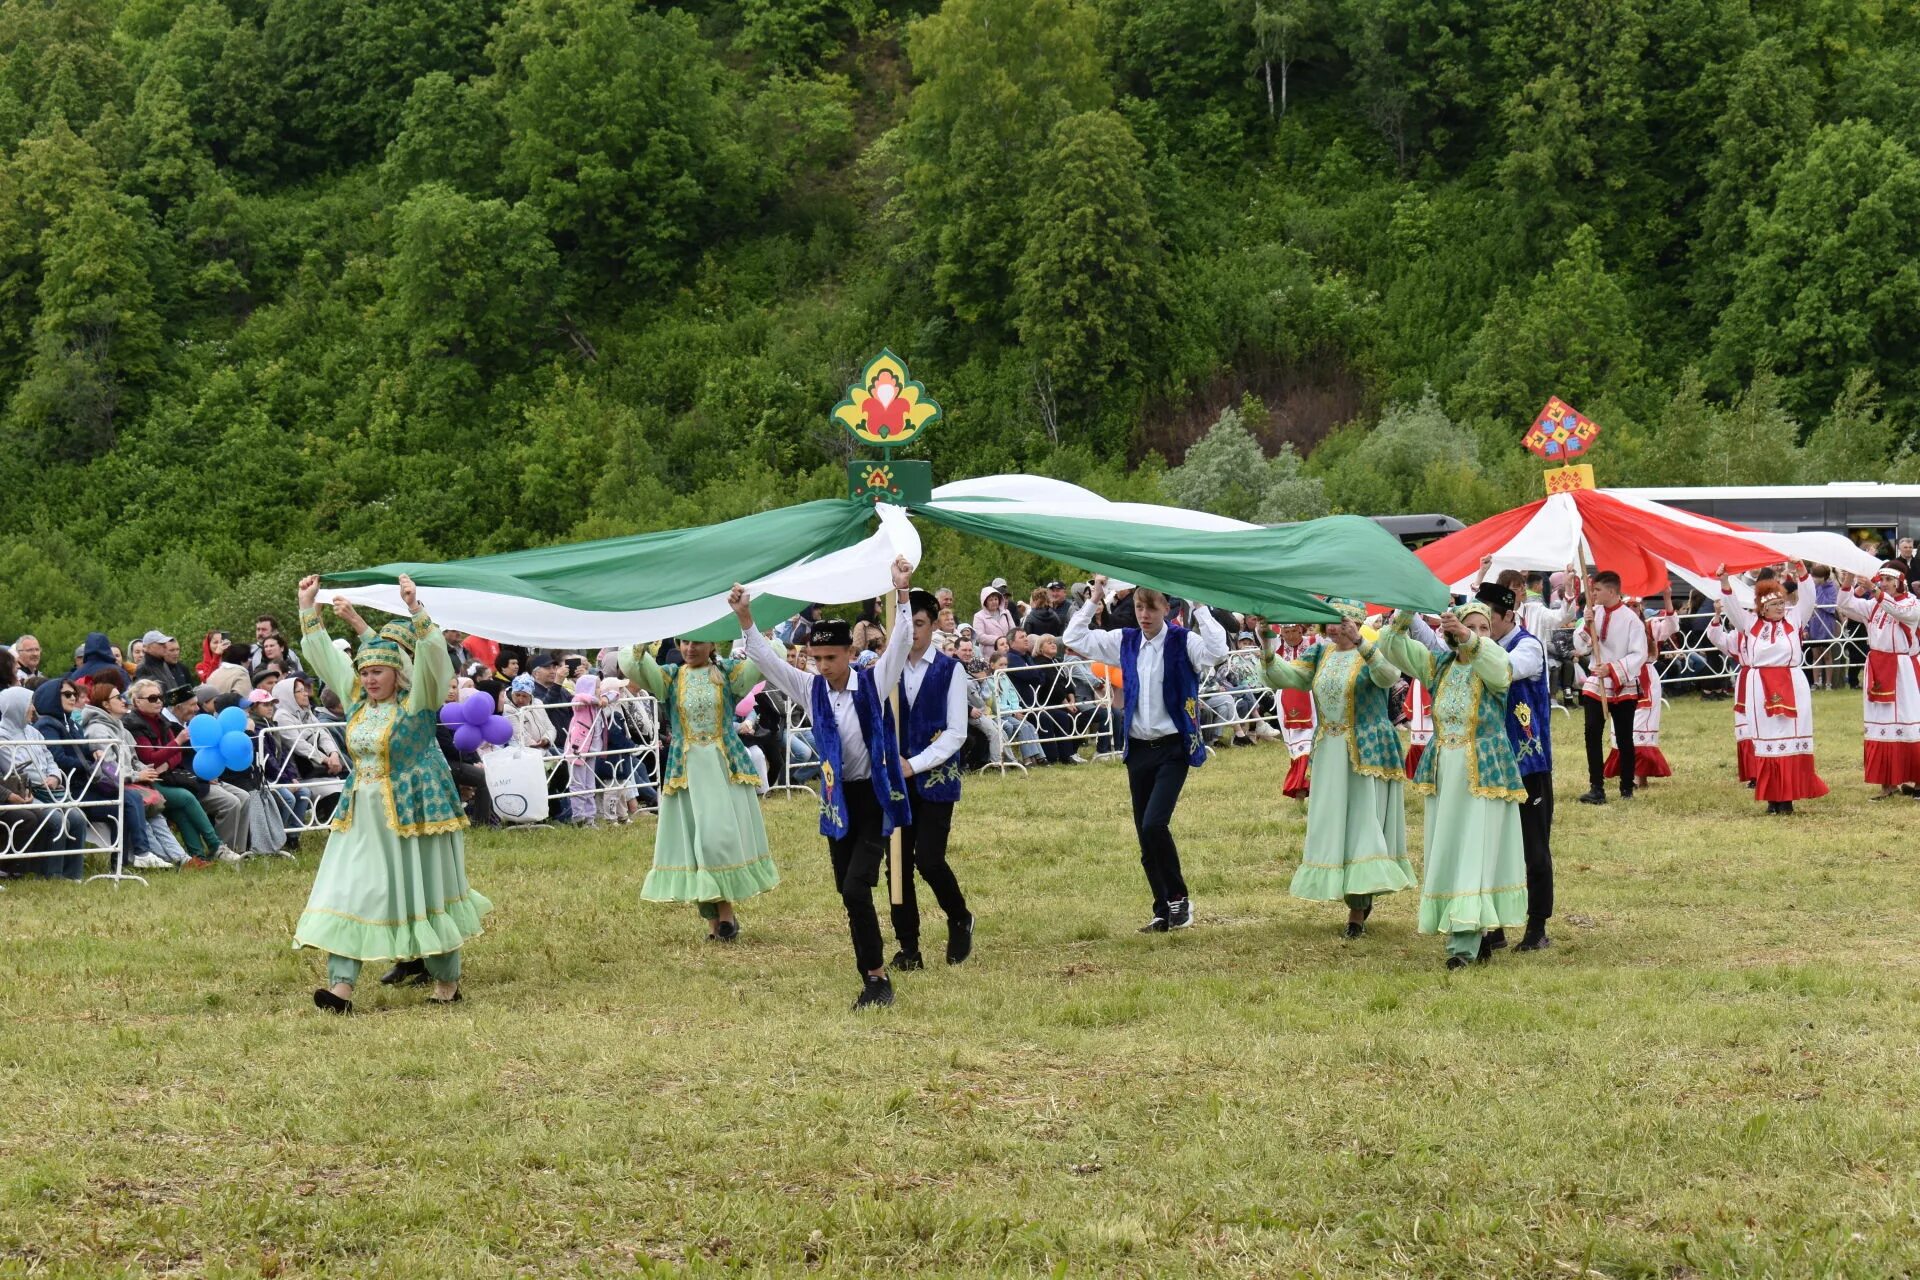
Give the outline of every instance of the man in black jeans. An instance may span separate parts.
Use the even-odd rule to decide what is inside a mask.
[[[1121,667],[1124,702],[1121,732],[1142,866],[1153,896],[1153,915],[1140,932],[1157,933],[1189,927],[1194,915],[1169,822],[1190,768],[1204,763],[1206,752],[1196,717],[1200,675],[1228,657],[1227,635],[1209,610],[1197,608],[1194,632],[1167,623],[1167,598],[1157,590],[1141,587],[1132,592],[1132,604],[1139,626],[1115,630],[1092,629],[1091,621],[1103,603],[1103,589],[1098,583],[1069,623],[1064,638],[1069,648],[1088,659]]]

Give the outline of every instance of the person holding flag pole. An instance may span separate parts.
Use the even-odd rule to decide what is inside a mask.
[[[909,601],[912,566],[904,557],[895,557],[892,568],[896,618],[881,658],[865,671],[854,670],[851,627],[843,620],[827,619],[816,623],[807,641],[815,672],[800,671],[789,665],[754,625],[747,588],[735,583],[727,601],[739,622],[747,654],[768,684],[810,710],[822,786],[819,829],[828,842],[835,883],[845,907],[862,989],[853,1006],[856,1010],[892,1006],[895,997],[884,963],[883,940],[872,897],[894,830],[912,822],[909,796],[887,704],[906,667],[913,638]]]

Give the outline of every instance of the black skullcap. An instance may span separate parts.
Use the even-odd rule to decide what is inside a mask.
[[[937,618],[941,610],[936,596],[931,592],[918,588],[910,590],[909,606],[910,614],[924,613],[931,619]]]
[[[1501,585],[1496,582],[1488,582],[1482,584],[1475,593],[1475,598],[1488,606],[1497,613],[1504,614],[1512,612],[1516,603],[1516,598],[1512,589]]]
[[[839,619],[824,619],[815,623],[808,637],[808,644],[818,646],[851,647],[851,624]]]

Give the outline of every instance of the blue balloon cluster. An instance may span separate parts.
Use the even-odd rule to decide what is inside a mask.
[[[217,715],[201,714],[192,718],[188,725],[189,741],[196,750],[192,763],[192,771],[203,780],[214,781],[230,770],[239,771],[252,767],[255,747],[247,734],[248,716],[242,707],[227,707]]]

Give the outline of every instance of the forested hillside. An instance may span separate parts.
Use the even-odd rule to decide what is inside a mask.
[[[1018,468],[1273,519],[1343,510],[1437,509],[1472,518],[1534,494],[1539,480],[1516,441],[1547,395],[1561,393],[1606,427],[1598,462],[1610,483],[1920,478],[1911,446],[1920,385],[1920,10],[1914,0],[1069,0],[687,0],[5,0],[0,9],[0,328],[0,635],[35,628],[56,652],[90,626],[181,628],[289,599],[295,569],[480,553],[717,519],[838,490],[849,441],[825,417],[862,358],[884,343],[902,354],[948,410],[927,447],[941,478]],[[933,539],[933,570],[982,581],[990,551]],[[1228,410],[1219,434],[1184,473],[1164,474]]]

